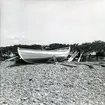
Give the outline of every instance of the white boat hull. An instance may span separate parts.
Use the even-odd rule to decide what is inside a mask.
[[[54,57],[59,60],[60,59],[68,58],[66,57],[69,55],[70,47],[69,49],[61,50],[37,50],[22,48],[18,48],[17,51],[18,49],[18,53],[21,59],[28,63],[32,63],[40,61],[47,61],[52,58]]]

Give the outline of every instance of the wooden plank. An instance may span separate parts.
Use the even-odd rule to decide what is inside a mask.
[[[81,53],[79,58],[78,61],[79,62],[80,62],[81,58],[83,54],[84,53]]]
[[[75,51],[72,56],[68,59],[68,62],[74,61],[72,60],[77,56],[79,52]]]

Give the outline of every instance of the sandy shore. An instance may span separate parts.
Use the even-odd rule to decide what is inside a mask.
[[[89,62],[81,63],[71,62],[73,63],[63,63],[62,65],[59,63],[55,65],[53,64],[34,64],[28,65],[30,64],[24,65],[15,65],[15,62],[11,62],[7,61],[9,62],[4,62],[0,63],[0,105],[105,105],[105,63],[94,62],[94,63]]]

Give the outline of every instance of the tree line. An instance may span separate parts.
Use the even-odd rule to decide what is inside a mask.
[[[98,40],[98,41],[91,42],[79,44],[78,43],[72,44],[65,44],[55,43],[48,45],[40,45],[36,44],[30,45],[20,45],[22,44],[12,46],[0,47],[0,58],[4,57],[2,56],[4,55],[8,57],[9,54],[12,53],[15,55],[17,55],[17,47],[27,48],[31,49],[29,48],[33,49],[48,50],[52,50],[66,47],[70,46],[71,47],[71,51],[77,51],[81,53],[83,52],[84,54],[87,53],[91,52],[95,52],[104,56],[105,56],[105,42],[103,41]]]

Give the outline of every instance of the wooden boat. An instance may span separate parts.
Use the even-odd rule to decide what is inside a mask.
[[[43,62],[48,61],[51,59],[55,59],[53,60],[57,59],[55,60],[60,61],[62,59],[66,59],[68,57],[70,50],[70,46],[68,49],[64,49],[60,50],[62,49],[58,50],[38,50],[23,48],[19,48],[19,46],[17,50],[20,57],[20,59],[21,59],[26,62],[29,63],[41,62],[45,61]]]

